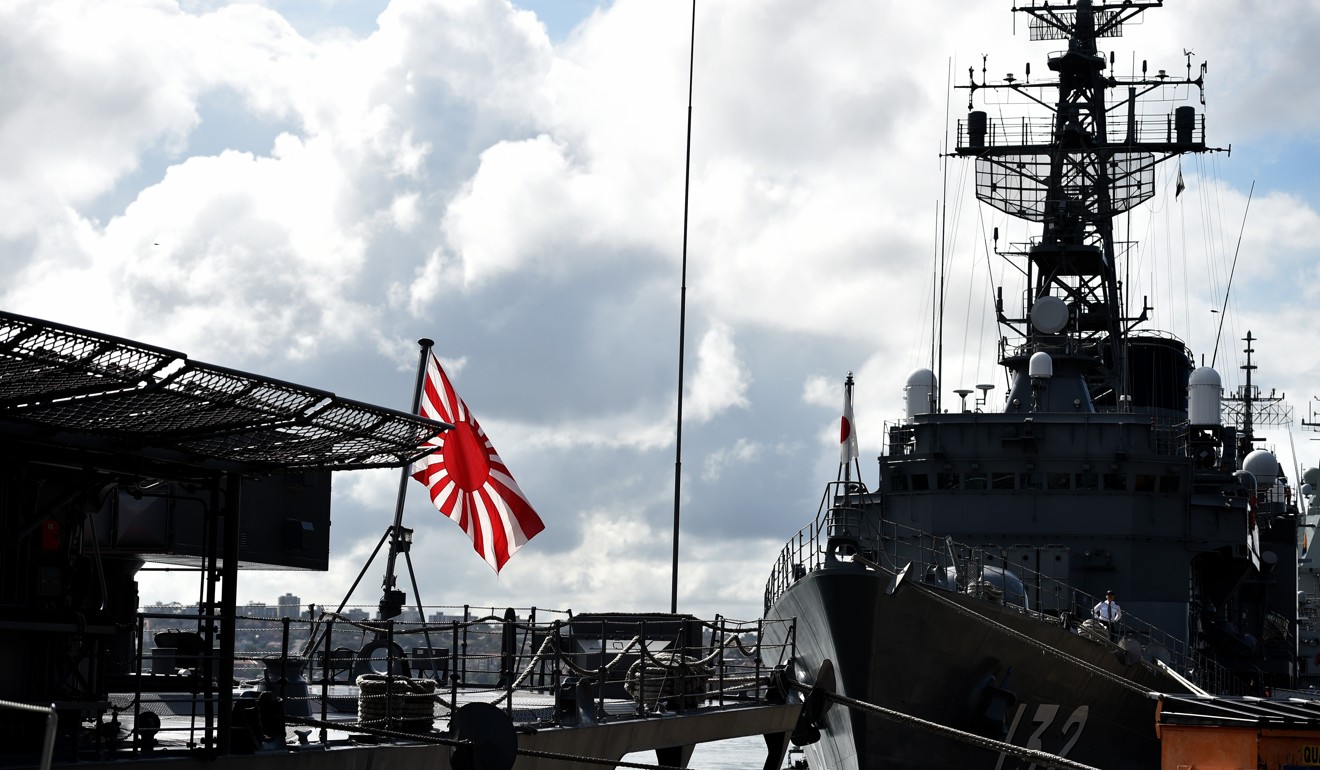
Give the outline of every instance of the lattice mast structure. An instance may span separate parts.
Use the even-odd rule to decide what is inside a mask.
[[[1128,391],[1125,342],[1130,331],[1147,319],[1148,306],[1134,317],[1125,312],[1112,220],[1154,196],[1156,165],[1183,154],[1218,151],[1205,145],[1204,117],[1188,104],[1157,115],[1142,108],[1145,103],[1164,100],[1170,89],[1195,87],[1204,106],[1205,62],[1194,72],[1188,51],[1186,76],[1176,77],[1161,69],[1151,76],[1143,61],[1141,76],[1120,77],[1112,73],[1114,57],[1098,50],[1099,39],[1120,37],[1123,25],[1161,2],[1098,2],[1079,0],[1075,3],[1037,2],[1013,10],[1028,15],[1031,40],[1067,40],[1067,48],[1049,55],[1048,66],[1056,78],[1032,82],[1029,64],[1024,79],[1011,74],[991,83],[983,59],[980,82],[969,67],[969,116],[959,121],[956,154],[975,159],[976,197],[1007,214],[1042,225],[1040,235],[1000,254],[1021,260],[1027,286],[1020,313],[1006,310],[1001,286],[995,307],[1002,330],[1001,364],[1021,373],[1034,351],[1049,351],[1056,367],[1081,374],[1097,410],[1121,409]],[[1008,91],[1053,114],[1047,117],[991,116],[974,108],[978,93]]]

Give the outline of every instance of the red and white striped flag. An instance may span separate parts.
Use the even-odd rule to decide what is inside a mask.
[[[459,524],[472,540],[474,549],[498,573],[513,554],[545,527],[465,403],[456,393],[434,354],[430,352],[420,402],[421,416],[452,423],[455,427],[428,442],[441,448],[412,464],[412,476],[428,488],[432,502],[439,511]]]

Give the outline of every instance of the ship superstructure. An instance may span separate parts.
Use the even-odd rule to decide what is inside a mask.
[[[818,518],[786,546],[766,588],[767,618],[797,617],[798,666],[806,673],[831,660],[841,694],[964,732],[966,742],[912,730],[858,711],[831,709],[819,719],[820,741],[807,748],[811,768],[1012,767],[1018,762],[977,737],[1045,751],[1098,767],[1154,767],[1159,763],[1152,692],[1260,693],[1295,681],[1297,632],[1296,511],[1274,454],[1254,448],[1252,416],[1263,410],[1253,386],[1226,400],[1217,370],[1201,365],[1177,336],[1143,328],[1151,308],[1126,296],[1119,268],[1130,245],[1115,237],[1114,220],[1155,195],[1157,165],[1185,154],[1211,151],[1196,105],[1167,106],[1177,93],[1201,97],[1206,68],[1187,57],[1183,74],[1155,69],[1120,77],[1099,44],[1160,2],[1036,2],[1013,9],[1028,18],[1031,38],[1054,43],[1045,78],[987,79],[985,67],[969,72],[969,115],[958,123],[956,155],[973,161],[978,199],[1040,228],[1030,241],[1000,250],[1027,278],[1020,298],[998,293],[996,311],[1003,334],[998,357],[1010,380],[1001,411],[986,411],[992,387],[983,385],[975,404],[946,409],[934,370],[917,370],[905,382],[906,414],[889,428],[874,488],[848,480],[829,484]],[[1122,608],[1123,619],[1108,624],[1092,618],[1092,609],[1111,590]],[[1045,116],[1003,114],[1008,95]],[[987,94],[995,94],[996,114],[976,107]],[[1247,377],[1255,338],[1247,334]]]

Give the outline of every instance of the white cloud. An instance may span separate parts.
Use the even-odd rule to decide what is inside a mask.
[[[764,448],[759,443],[744,438],[740,438],[730,446],[714,451],[705,458],[702,469],[702,476],[705,481],[712,482],[719,481],[728,467],[734,465],[747,465],[755,462],[764,455]]]
[[[564,267],[553,258],[563,232],[580,237],[583,222],[576,218],[572,199],[574,183],[561,149],[548,136],[542,135],[533,140],[501,143],[483,153],[480,170],[447,210],[444,226],[449,241],[463,262],[463,287],[498,278],[503,274],[524,268],[539,272],[554,272]]]
[[[746,393],[750,382],[750,378],[738,356],[731,327],[723,323],[715,322],[702,338],[697,351],[697,368],[691,382],[690,391],[686,401],[689,409],[684,416],[699,422],[709,421],[723,411],[733,407],[748,407]]]
[[[684,551],[683,595],[718,612],[753,617],[775,544],[808,518],[833,462],[843,375],[856,372],[855,411],[864,455],[883,451],[885,422],[900,414],[907,373],[938,358],[945,391],[993,381],[1001,398],[991,286],[1003,283],[1010,312],[1021,301],[1011,268],[987,254],[992,228],[1001,228],[1000,248],[1035,233],[970,203],[967,166],[952,161],[947,183],[964,200],[940,207],[945,112],[961,113],[966,92],[945,93],[988,53],[990,78],[1039,60],[1050,48],[1015,36],[1007,7],[954,0],[908,3],[844,0],[809,7],[785,0],[741,0],[699,5],[687,243],[683,241],[690,5],[639,0],[615,0],[556,45],[535,17],[503,0],[401,0],[387,4],[375,28],[359,19],[292,25],[277,6],[155,3],[110,6],[55,0],[0,8],[0,47],[12,65],[0,73],[0,142],[12,150],[0,158],[0,263],[7,269],[0,307],[175,347],[200,359],[300,380],[378,403],[399,404],[415,370],[417,337],[435,337],[497,446],[555,521],[495,582],[452,524],[421,518],[422,554],[455,565],[439,594],[461,602],[460,589],[499,601],[571,602],[581,608],[667,606],[673,419],[680,258],[688,256],[689,329],[703,329],[688,376],[684,446],[692,473],[682,501],[698,534]],[[1320,10],[1298,4],[1260,9],[1241,0],[1205,0],[1157,10],[1115,42],[1120,73],[1141,61],[1180,72],[1184,46],[1211,60],[1206,113],[1211,135],[1235,152],[1183,164],[1190,190],[1175,202],[1162,193],[1131,225],[1144,244],[1125,268],[1130,300],[1151,296],[1156,320],[1209,353],[1217,330],[1206,317],[1225,285],[1251,178],[1259,180],[1244,236],[1219,368],[1232,370],[1247,328],[1262,339],[1259,379],[1305,401],[1318,373],[1305,363],[1320,270],[1311,245],[1319,203],[1310,182],[1317,118],[1303,68]],[[336,566],[330,576],[296,576],[307,595],[352,575],[392,507],[396,475],[336,480]],[[934,290],[946,285],[943,347],[931,345]],[[947,271],[936,276],[940,213],[948,212]],[[540,585],[570,560],[574,567],[562,584]]]

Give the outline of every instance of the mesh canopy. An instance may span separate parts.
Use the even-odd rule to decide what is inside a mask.
[[[230,470],[353,469],[404,466],[430,451],[422,445],[450,426],[443,423],[338,397],[331,393],[189,360],[183,354],[93,332],[0,312],[0,421],[9,435],[75,448],[151,456],[186,465]]]

